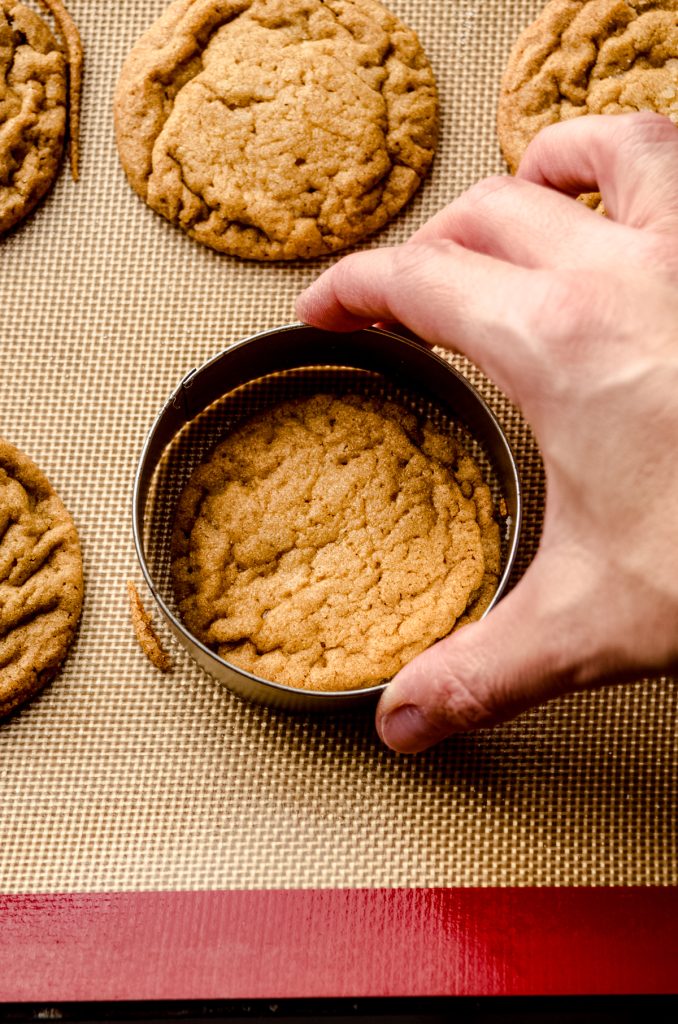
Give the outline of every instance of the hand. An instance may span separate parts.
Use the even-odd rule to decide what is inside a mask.
[[[565,692],[678,666],[678,129],[667,119],[643,112],[637,115],[584,117],[547,128],[530,144],[516,178],[498,176],[479,183],[432,219],[404,245],[348,255],[326,272],[297,300],[300,319],[328,330],[350,331],[378,321],[398,321],[429,342],[465,353],[517,403],[534,430],[543,455],[547,479],[545,522],[539,552],[521,581],[482,621],[468,625],[415,658],[391,681],[377,709],[377,727],[385,743],[400,752],[418,752],[452,733],[494,724]],[[570,197],[599,189],[609,217],[604,218]]]

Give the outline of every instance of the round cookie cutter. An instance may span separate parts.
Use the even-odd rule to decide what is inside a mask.
[[[521,487],[516,463],[503,430],[488,405],[465,377],[418,339],[372,327],[349,334],[334,334],[301,324],[292,324],[263,332],[236,343],[186,375],[167,400],[146,438],[137,468],[133,496],[133,529],[135,546],[145,580],[167,624],[178,641],[201,667],[237,694],[249,700],[296,711],[345,710],[373,703],[387,685],[337,692],[300,690],[262,679],[225,661],[189,632],[179,618],[174,605],[169,572],[171,525],[175,503],[193,468],[238,419],[303,392],[360,390],[364,393],[392,397],[428,415],[443,416],[462,436],[490,480],[495,502],[502,498],[506,505],[502,541],[502,575],[487,613],[505,592],[518,548],[522,512]]]

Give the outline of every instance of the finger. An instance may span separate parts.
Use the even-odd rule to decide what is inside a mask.
[[[381,321],[397,321],[428,342],[463,352],[503,389],[514,401],[518,400],[515,383],[529,377],[527,359],[531,365],[536,356],[523,339],[529,335],[522,326],[531,306],[537,300],[538,284],[536,274],[486,256],[468,251],[452,242],[441,242],[421,244],[409,242],[401,246],[356,253],[346,257],[325,272],[297,299],[297,315],[305,322],[327,330],[350,331]]]
[[[577,118],[547,127],[532,140],[523,157],[517,175],[522,180],[549,186],[571,195],[597,190],[601,192],[608,216],[631,227],[675,231],[678,224],[678,129],[668,118],[649,112],[625,115],[599,115]]]
[[[585,678],[591,650],[590,630],[574,594],[570,600],[553,586],[553,567],[547,557],[540,553],[516,588],[481,621],[467,626],[425,651],[402,670],[388,686],[377,709],[377,728],[384,743],[402,753],[416,753],[452,734],[497,724],[581,684]]]
[[[412,241],[421,243],[449,239],[469,249],[529,268],[581,267],[583,262],[588,267],[609,267],[611,246],[623,246],[626,251],[632,252],[632,232],[628,228],[592,214],[590,210],[570,198],[531,182],[508,176],[497,176],[481,181],[440,212],[412,236]]]

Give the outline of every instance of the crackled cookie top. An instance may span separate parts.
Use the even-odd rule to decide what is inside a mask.
[[[416,36],[375,0],[175,0],[156,24],[138,41],[122,69],[115,100],[117,141],[122,164],[133,187],[150,206],[198,240],[224,253],[256,259],[311,257],[341,249],[383,226],[411,198],[431,163],[437,135],[437,100],[432,72]]]
[[[587,114],[615,114],[649,109],[666,115],[678,124],[678,0],[551,0],[534,23],[520,36],[513,50],[503,79],[498,116],[500,142],[510,168],[515,171],[530,140],[545,126],[558,121]]]
[[[6,232],[31,211],[50,188],[58,172],[64,147],[67,110],[67,71],[66,60],[49,28],[38,14],[24,5],[13,0],[0,0],[0,234]]]
[[[54,674],[70,646],[81,611],[83,592],[82,562],[77,534],[71,517],[43,474],[27,457],[0,438],[0,717],[9,712],[44,686]]]
[[[392,677],[405,663],[451,630],[461,618],[479,616],[495,589],[499,570],[499,530],[493,518],[490,493],[475,462],[444,435],[397,406],[353,396],[342,398],[319,395],[281,405],[246,422],[233,432],[193,474],[179,501],[173,534],[172,575],[181,615],[189,630],[228,661],[263,678],[304,689],[341,690],[375,685]]]

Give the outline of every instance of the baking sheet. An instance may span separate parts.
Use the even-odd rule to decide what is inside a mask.
[[[295,295],[332,260],[268,265],[238,262],[198,246],[145,207],[131,191],[116,159],[111,110],[117,71],[134,40],[165,7],[165,0],[69,0],[86,48],[81,183],[74,185],[65,168],[55,189],[31,220],[0,244],[0,299],[4,313],[0,344],[0,433],[32,456],[49,476],[76,519],[83,545],[86,577],[85,609],[79,637],[64,669],[44,695],[0,728],[0,890],[6,892],[471,885],[675,885],[678,881],[678,755],[675,738],[678,686],[660,679],[568,698],[492,732],[457,738],[413,760],[381,748],[368,714],[328,718],[295,717],[245,704],[204,674],[173,644],[174,672],[164,678],[147,663],[135,644],[126,609],[125,579],[141,580],[133,551],[130,514],[132,479],[143,438],[161,404],[189,369],[246,334],[293,320]],[[542,7],[539,0],[389,0],[392,9],[418,31],[436,71],[442,104],[442,139],[431,177],[401,217],[367,245],[398,243],[477,178],[502,170],[494,126],[497,86],[512,40]],[[516,451],[526,488],[526,529],[520,564],[525,567],[537,541],[544,496],[539,456],[527,429],[509,403],[471,367],[467,373],[490,400]]]

